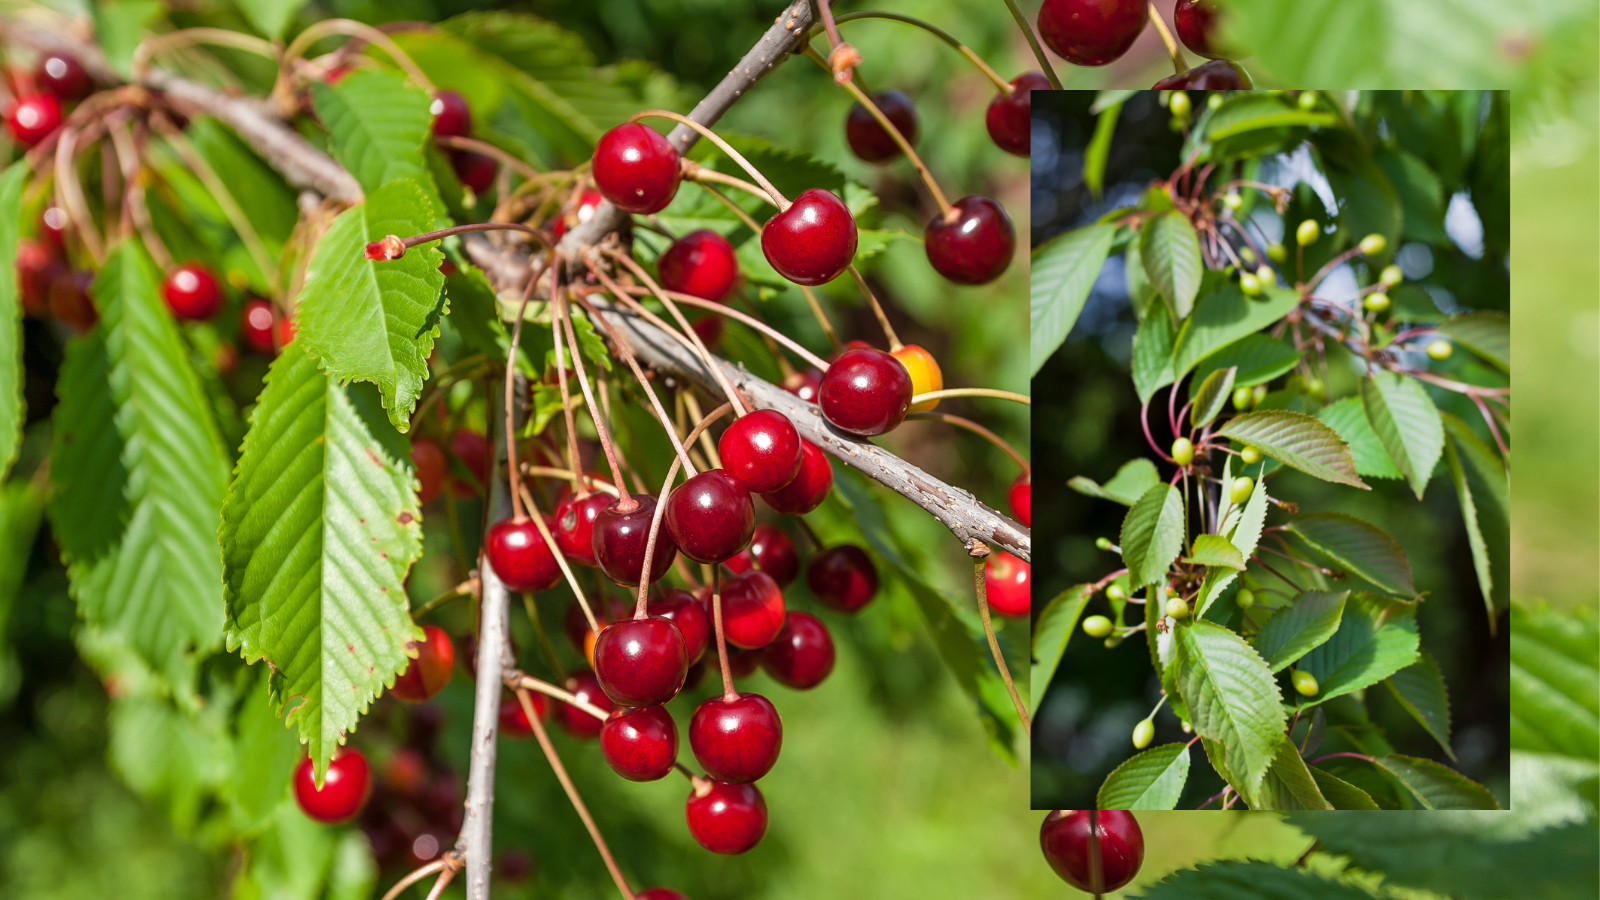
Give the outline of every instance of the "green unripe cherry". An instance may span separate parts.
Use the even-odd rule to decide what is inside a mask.
[[[1219,92],[1208,92],[1207,105],[1209,109],[1214,111],[1222,106],[1223,99]]]
[[[1316,695],[1319,691],[1319,686],[1317,680],[1311,673],[1301,670],[1295,670],[1290,677],[1296,691],[1300,694],[1308,697]]]
[[[1441,339],[1431,342],[1427,347],[1427,353],[1429,357],[1435,360],[1444,360],[1449,358],[1453,353],[1453,347],[1452,343],[1446,340]]]
[[[1297,98],[1297,103],[1300,109],[1306,111],[1310,111],[1316,107],[1318,98],[1316,91],[1302,91]]]
[[[1191,723],[1185,719],[1181,721],[1181,728],[1184,734],[1190,734],[1194,731]]]
[[[1235,479],[1230,487],[1230,498],[1234,505],[1243,505],[1250,497],[1253,491],[1254,483],[1250,477],[1240,477]]]
[[[1383,253],[1387,246],[1387,242],[1383,235],[1374,233],[1363,238],[1358,245],[1361,253],[1368,256],[1375,256]]]
[[[1154,736],[1154,729],[1153,722],[1149,719],[1145,719],[1136,724],[1132,734],[1132,742],[1136,749],[1142,750],[1149,746]]]
[[[1249,409],[1252,404],[1253,398],[1253,394],[1250,388],[1246,386],[1235,389],[1232,396],[1232,401],[1236,410],[1245,411]]]
[[[1085,619],[1083,623],[1083,631],[1092,638],[1103,638],[1111,634],[1114,627],[1108,616],[1096,615]]]
[[[1272,261],[1280,263],[1284,262],[1287,257],[1287,251],[1283,244],[1279,243],[1269,243],[1266,251],[1268,256]]]
[[[1168,600],[1165,607],[1166,614],[1173,619],[1182,619],[1188,617],[1189,609],[1187,602],[1182,597],[1175,597]]]
[[[1326,396],[1325,387],[1321,379],[1314,377],[1309,377],[1304,380],[1302,385],[1305,394],[1309,397],[1319,402],[1324,401]]]
[[[1263,265],[1257,270],[1256,275],[1263,287],[1269,287],[1276,284],[1276,272],[1269,266]]]
[[[1259,450],[1253,447],[1247,446],[1241,450],[1240,455],[1242,461],[1247,464],[1253,465],[1261,461],[1262,456]]]
[[[1241,209],[1243,205],[1243,199],[1241,195],[1236,192],[1231,191],[1222,196],[1222,201],[1225,206],[1232,210],[1237,211]]]
[[[1257,261],[1256,253],[1248,246],[1239,247],[1239,255],[1242,261],[1247,264],[1254,265]]]
[[[1106,588],[1105,593],[1106,597],[1111,600],[1120,602],[1128,600],[1128,596],[1125,590],[1119,584],[1112,584]]]
[[[1368,295],[1364,298],[1363,303],[1364,308],[1375,313],[1380,313],[1385,311],[1390,307],[1391,303],[1390,299],[1386,293],[1380,291]]]
[[[1104,639],[1103,646],[1108,649],[1113,649],[1120,645],[1123,640],[1123,636],[1118,633]]]
[[[1108,551],[1111,549],[1112,545],[1109,539],[1103,536],[1097,538],[1095,541],[1095,545],[1099,550]]]
[[[1171,455],[1176,464],[1183,466],[1191,464],[1194,458],[1194,448],[1192,442],[1187,438],[1181,437],[1174,441],[1171,447]]]
[[[1174,91],[1170,97],[1169,108],[1173,115],[1182,118],[1187,118],[1192,110],[1191,100],[1185,91]]]
[[[1264,400],[1268,393],[1268,388],[1264,383],[1253,387],[1254,401],[1254,405],[1259,406]]]
[[[1257,296],[1263,291],[1259,280],[1253,273],[1245,272],[1240,275],[1239,283],[1241,291],[1247,296]]]
[[[1296,235],[1296,241],[1301,247],[1313,244],[1321,235],[1322,229],[1319,223],[1311,219],[1305,219],[1297,226]]]
[[[1380,274],[1379,281],[1384,285],[1390,287],[1397,285],[1404,281],[1404,275],[1399,266],[1392,264],[1383,268]]]
[[[1235,600],[1236,605],[1242,609],[1250,609],[1255,603],[1254,593],[1247,589],[1240,589],[1237,594]]]

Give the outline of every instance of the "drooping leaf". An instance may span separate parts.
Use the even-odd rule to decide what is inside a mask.
[[[1185,533],[1182,498],[1178,490],[1168,484],[1158,484],[1149,488],[1132,507],[1124,520],[1121,535],[1124,562],[1128,565],[1130,586],[1135,589],[1158,582],[1182,549]]]
[[[1491,633],[1495,630],[1496,608],[1506,603],[1509,597],[1510,513],[1509,484],[1500,458],[1460,420],[1451,415],[1441,415],[1448,439],[1445,446],[1446,463],[1461,507],[1475,570],[1489,620]]]
[[[1192,869],[1183,869],[1143,890],[1141,900],[1371,900],[1370,894],[1356,886],[1328,880],[1303,868],[1284,868],[1274,863],[1255,861],[1224,861],[1206,863]]]
[[[1122,465],[1111,479],[1102,486],[1083,476],[1075,476],[1069,482],[1069,486],[1080,493],[1090,496],[1113,501],[1131,507],[1151,487],[1159,482],[1159,474],[1154,464],[1143,458],[1136,458]]]
[[[1269,382],[1294,368],[1302,355],[1283,342],[1262,334],[1250,334],[1211,353],[1196,364],[1189,393],[1194,396],[1200,385],[1215,371],[1232,367],[1236,369],[1234,387],[1252,386]]]
[[[1233,367],[1212,371],[1194,393],[1191,410],[1191,423],[1197,430],[1209,425],[1222,412],[1232,393],[1237,370]]]
[[[1280,735],[1272,764],[1265,777],[1261,788],[1254,798],[1246,798],[1253,810],[1284,810],[1303,809],[1330,810],[1335,807],[1323,795],[1317,782],[1287,735]]]
[[[1175,628],[1174,683],[1190,714],[1190,721],[1196,733],[1224,749],[1229,771],[1240,780],[1235,786],[1247,796],[1256,792],[1272,762],[1285,725],[1285,714],[1274,678],[1259,654],[1234,633],[1206,620],[1180,624]]]
[[[1316,416],[1332,428],[1349,445],[1358,475],[1366,477],[1399,479],[1403,477],[1390,458],[1367,419],[1365,409],[1359,397],[1347,397],[1318,409]]]
[[[1437,329],[1505,373],[1510,371],[1510,336],[1509,317],[1504,313],[1492,311],[1475,311],[1453,317],[1438,325]]]
[[[1423,650],[1414,664],[1397,672],[1384,682],[1401,705],[1439,744],[1453,762],[1456,758],[1450,745],[1451,725],[1448,691],[1437,664],[1430,653]]]
[[[1030,715],[1036,712],[1045,694],[1069,642],[1075,632],[1080,616],[1092,596],[1089,585],[1077,585],[1060,593],[1048,603],[1033,625],[1031,646],[1032,660],[1029,684]]]
[[[1310,773],[1324,798],[1337,810],[1379,810],[1378,806],[1366,792],[1322,769],[1311,768]]]
[[[1379,370],[1361,381],[1361,396],[1368,420],[1395,466],[1405,477],[1420,500],[1443,450],[1444,436],[1440,414],[1427,393],[1415,379],[1403,374]]]
[[[1110,103],[1097,111],[1095,131],[1085,152],[1083,173],[1084,181],[1096,198],[1101,197],[1104,181],[1105,167],[1117,121],[1119,117],[1122,105],[1121,101]]]
[[[1180,322],[1190,315],[1201,282],[1202,264],[1198,239],[1193,226],[1182,212],[1173,210],[1156,215],[1145,221],[1139,232],[1139,251],[1142,264],[1151,284],[1167,301],[1176,317]]]
[[[1267,410],[1238,415],[1218,431],[1218,435],[1242,442],[1283,463],[1322,480],[1368,489],[1367,485],[1359,478],[1348,446],[1335,431],[1319,420],[1305,414],[1284,410]]]
[[[1298,595],[1291,605],[1280,610],[1265,621],[1254,639],[1254,646],[1266,660],[1272,672],[1279,672],[1330,638],[1338,630],[1348,592],[1331,592],[1309,591]]]
[[[248,432],[224,510],[222,537],[226,584],[228,646],[252,662],[265,659],[272,668],[272,699],[307,743],[319,776],[368,705],[407,665],[405,642],[422,637],[411,621],[403,579],[421,551],[421,531],[414,475],[405,443],[383,420],[371,389],[339,386],[295,340],[273,362]]]
[[[1401,783],[1425,810],[1496,810],[1502,807],[1487,789],[1446,766],[1429,760],[1395,754],[1377,758],[1377,764]]]
[[[1379,528],[1353,516],[1340,513],[1322,512],[1302,515],[1291,521],[1287,527],[1308,544],[1335,562],[1384,591],[1409,599],[1416,596],[1410,564],[1399,544]]]
[[[1577,608],[1564,613],[1545,607],[1512,603],[1510,632],[1511,740],[1513,748],[1593,760],[1600,756],[1600,626],[1593,612]]]
[[[1110,250],[1116,228],[1110,225],[1096,224],[1066,232],[1036,248],[1032,253],[1030,300],[1031,332],[1030,342],[1031,370],[1035,375],[1065,339],[1076,321]]]
[[[1170,314],[1163,304],[1152,304],[1143,318],[1133,340],[1132,377],[1141,403],[1148,403],[1157,390],[1174,382],[1172,351],[1175,335]]]
[[[1106,777],[1097,795],[1097,808],[1103,810],[1170,810],[1175,807],[1185,786],[1190,765],[1189,749],[1186,744],[1178,743],[1149,748],[1125,761]]]
[[[22,313],[15,265],[18,245],[22,188],[31,174],[31,168],[19,159],[0,175],[0,272],[5,274],[0,279],[0,482],[4,481],[16,457],[25,418],[25,405],[23,396]]]
[[[1259,297],[1246,297],[1233,281],[1214,292],[1201,297],[1192,314],[1184,323],[1174,342],[1172,363],[1174,378],[1180,379],[1211,354],[1280,320],[1298,304],[1298,296],[1294,291],[1276,287],[1267,287]]]
[[[1247,566],[1243,556],[1228,538],[1214,534],[1203,534],[1196,537],[1189,556],[1182,561],[1186,563],[1211,567],[1221,567],[1243,572]]]
[[[1387,602],[1380,598],[1357,594],[1347,600],[1338,631],[1329,639],[1302,657],[1297,666],[1297,670],[1309,672],[1318,682],[1318,693],[1310,697],[1295,696],[1295,702],[1303,709],[1375,684],[1417,661],[1418,638],[1414,607]]]

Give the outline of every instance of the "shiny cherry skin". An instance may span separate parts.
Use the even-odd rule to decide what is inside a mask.
[[[677,627],[684,642],[687,664],[692,666],[704,656],[712,635],[712,626],[705,609],[691,593],[680,588],[669,588],[652,597],[647,606],[647,612],[652,616],[667,619]]]
[[[801,444],[802,461],[800,471],[790,483],[780,490],[761,494],[767,505],[778,513],[790,515],[801,515],[816,509],[828,495],[832,485],[832,468],[825,452],[810,442],[802,439]]]
[[[93,87],[90,77],[83,67],[73,56],[52,52],[41,57],[35,75],[35,83],[64,103],[79,100],[88,95]]]
[[[991,608],[1000,615],[1012,618],[1023,618],[1029,615],[1031,606],[1030,587],[1031,564],[1007,552],[999,551],[990,556],[986,563],[986,597]]]
[[[723,563],[738,575],[755,568],[767,573],[782,588],[792,582],[798,573],[799,563],[793,544],[783,531],[770,524],[761,524],[756,526],[750,545],[745,550]]]
[[[662,887],[655,887],[636,894],[636,900],[689,900],[686,896],[673,889]]]
[[[591,704],[608,713],[617,707],[604,692],[595,674],[588,670],[580,670],[568,676],[565,688],[579,700]],[[590,739],[598,736],[603,726],[603,721],[577,707],[558,701],[555,705],[556,720],[573,736],[582,739]]]
[[[407,668],[396,679],[391,691],[398,699],[411,703],[423,702],[435,695],[447,685],[453,673],[455,658],[454,647],[449,634],[437,626],[429,625],[424,627],[425,638],[420,642],[409,642],[408,647],[416,649],[418,655],[409,661]]]
[[[587,567],[597,566],[593,546],[593,527],[602,510],[613,502],[613,497],[598,491],[581,498],[573,493],[563,494],[554,506],[552,532],[561,551],[570,562]]]
[[[1253,88],[1253,83],[1247,72],[1236,63],[1223,59],[1217,59],[1190,69],[1184,73],[1167,77],[1157,82],[1152,88],[1159,90],[1178,90],[1182,89],[1205,90],[1248,90]]]
[[[602,724],[599,736],[602,755],[615,772],[628,780],[642,782],[659,780],[671,772],[677,759],[678,733],[671,715],[661,706],[648,706],[641,708],[620,708],[612,711]]]
[[[753,570],[723,581],[721,594],[724,636],[728,643],[739,648],[752,650],[767,646],[781,630],[785,617],[785,604],[781,590],[772,578],[760,570]]]
[[[433,118],[433,132],[435,136],[468,136],[472,130],[472,117],[470,109],[464,97],[454,90],[444,89],[436,92],[429,107]]]
[[[432,439],[425,437],[413,438],[411,454],[416,474],[420,485],[418,493],[419,504],[426,505],[439,496],[442,491],[448,472],[448,461],[442,448]]]
[[[1038,15],[1037,23],[1040,37],[1051,50],[1078,66],[1101,66],[1120,58],[1133,44],[1144,28],[1147,20],[1147,5],[1141,0],[1045,0]]]
[[[807,613],[795,611],[788,613],[784,627],[772,643],[761,651],[763,669],[775,680],[793,689],[808,690],[820,684],[831,672],[835,664],[836,650],[831,636],[823,622]]]
[[[767,807],[759,789],[750,784],[732,784],[705,778],[696,778],[686,804],[686,819],[691,834],[701,846],[712,852],[724,855],[742,854],[757,845],[765,835],[768,821]]]
[[[779,490],[794,480],[801,468],[801,440],[792,422],[782,413],[772,409],[763,409],[750,412],[734,421],[719,438],[718,449],[725,471],[752,493],[764,493]]]
[[[1014,516],[1020,524],[1031,528],[1031,478],[1028,473],[1021,473],[1009,489],[1008,498],[1011,509]]]
[[[1173,17],[1176,32],[1183,44],[1191,51],[1200,56],[1214,59],[1224,55],[1217,51],[1214,42],[1220,11],[1211,0],[1178,0],[1174,8]]]
[[[361,752],[353,749],[343,749],[329,763],[320,789],[315,785],[313,764],[309,757],[300,762],[293,776],[294,792],[300,808],[310,819],[327,824],[336,824],[349,821],[359,814],[371,793],[372,783],[371,771],[367,760]]]
[[[675,241],[662,253],[657,262],[660,286],[667,290],[713,301],[721,301],[732,288],[738,275],[738,266],[733,246],[721,234],[707,229],[701,229],[689,233]]]
[[[999,148],[1010,154],[1026,158],[1030,156],[1031,140],[1031,90],[1051,90],[1047,77],[1041,71],[1027,71],[1010,82],[1014,89],[1010,94],[997,94],[991,101],[986,111],[985,122],[990,137]]]
[[[689,741],[696,758],[712,778],[731,783],[750,783],[766,775],[777,761],[782,742],[782,726],[780,718],[772,703],[759,694],[745,693],[731,699],[719,695],[705,701],[694,711],[689,730]]]
[[[71,223],[67,214],[61,207],[49,206],[40,215],[40,236],[46,238],[58,249],[63,249],[65,245],[65,233]]]
[[[967,285],[985,284],[999,277],[1008,268],[1015,249],[1015,232],[1010,218],[1003,206],[991,197],[967,196],[954,204],[955,218],[951,221],[937,214],[925,228],[925,251],[932,267],[951,282]]]
[[[846,119],[846,139],[853,153],[861,160],[871,163],[886,163],[904,154],[894,139],[865,106],[858,102],[851,107]],[[873,94],[870,99],[889,120],[909,144],[916,145],[919,135],[919,125],[917,113],[910,99],[902,91],[890,90]]]
[[[749,543],[754,529],[754,506],[747,489],[724,469],[702,471],[675,488],[668,498],[664,524],[678,547],[687,557],[699,563],[716,564],[736,554]]]
[[[597,144],[593,158],[592,174],[599,191],[615,206],[627,212],[645,214],[658,212],[669,204],[678,190],[681,174],[680,152],[659,132],[640,123],[624,123],[605,133]]]
[[[276,315],[270,302],[257,298],[245,302],[241,317],[240,335],[246,345],[256,353],[269,356],[275,352],[273,329]]]
[[[590,189],[584,191],[580,196],[577,208],[569,213],[557,217],[552,224],[552,231],[556,238],[562,237],[569,228],[586,222],[593,217],[594,213],[604,198],[597,190]]]
[[[513,740],[523,740],[533,736],[534,730],[518,699],[512,697],[503,700],[498,715],[499,731],[502,737]],[[530,702],[536,715],[541,721],[549,719],[550,701],[542,694],[530,692]]]
[[[35,94],[16,99],[6,116],[6,125],[13,138],[23,146],[32,146],[51,134],[62,122],[62,113],[59,101],[52,94]]]
[[[191,262],[176,267],[168,273],[163,284],[163,295],[170,310],[180,319],[201,320],[210,318],[221,305],[221,292],[216,277],[206,265]]]
[[[783,386],[786,391],[804,401],[815,404],[817,397],[817,393],[822,377],[822,372],[814,367],[809,367],[802,372],[796,372],[785,378]]]
[[[643,565],[651,522],[656,504],[656,498],[643,494],[634,494],[630,496],[636,504],[635,509],[623,511],[620,499],[605,506],[596,517],[592,533],[592,547],[597,564],[605,575],[619,585],[637,586]],[[664,521],[658,532],[650,569],[650,582],[658,581],[671,566],[678,550],[670,530]]]
[[[878,586],[878,578],[874,563],[861,547],[846,544],[829,548],[813,556],[807,566],[807,583],[814,597],[826,607],[848,613],[857,612],[874,599]]]
[[[456,149],[451,151],[450,160],[454,171],[461,183],[477,194],[482,194],[491,188],[498,170],[498,162],[489,155],[473,151]]]
[[[554,587],[563,577],[554,555],[531,519],[517,521],[509,517],[492,525],[484,537],[485,553],[492,568],[510,590],[520,593],[534,593]]]
[[[1041,826],[1040,841],[1044,856],[1059,877],[1080,890],[1097,894],[1115,891],[1129,883],[1139,871],[1144,855],[1144,840],[1134,815],[1125,811],[1056,810],[1049,813]],[[1091,829],[1097,833],[1101,856],[1101,884],[1093,884]]]
[[[907,344],[889,354],[904,365],[912,382],[913,396],[934,392],[943,389],[942,371],[935,357],[927,349],[915,344]],[[921,412],[930,411],[939,405],[940,400],[934,399],[915,403],[909,408],[909,412]]]
[[[902,422],[909,409],[913,391],[910,375],[903,364],[887,353],[873,349],[855,349],[844,353],[825,371],[819,391],[819,405],[825,419],[839,430],[863,437],[880,435],[892,430]]]
[[[761,246],[766,259],[784,278],[801,285],[814,286],[824,284],[844,272],[855,256],[858,238],[855,222],[848,208],[840,198],[825,189],[813,188],[802,192],[788,209],[772,217],[762,229]]]
[[[602,629],[594,648],[595,672],[604,691],[617,705],[635,707],[651,706],[669,702],[682,687],[688,665],[686,642],[674,623],[664,617],[649,617],[642,619],[629,618],[609,624]]]

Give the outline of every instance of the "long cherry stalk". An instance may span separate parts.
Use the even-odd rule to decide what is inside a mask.
[[[655,550],[668,495],[679,468],[679,460],[674,458],[666,474],[652,518],[636,593],[635,619],[647,617],[648,588]],[[686,438],[685,443],[691,443],[704,432],[712,423],[731,410],[731,406],[725,403],[700,420]]]

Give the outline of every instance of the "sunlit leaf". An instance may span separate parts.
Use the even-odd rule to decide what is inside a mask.
[[[1189,747],[1179,743],[1149,748],[1126,760],[1107,776],[1097,795],[1097,808],[1104,810],[1171,810],[1176,806],[1187,780],[1190,763]]]
[[[1146,220],[1139,232],[1139,249],[1141,261],[1151,284],[1169,303],[1176,318],[1181,321],[1190,315],[1201,281],[1202,265],[1198,240],[1193,226],[1182,212],[1172,210]]]
[[[1295,694],[1294,702],[1303,709],[1375,684],[1414,663],[1418,657],[1418,639],[1415,608],[1360,594],[1348,598],[1338,632],[1300,659],[1296,668],[1315,676],[1319,691],[1309,698]]]
[[[1291,605],[1276,612],[1262,624],[1253,642],[1257,650],[1267,661],[1270,669],[1275,673],[1285,668],[1329,639],[1338,630],[1348,592],[1312,592],[1300,593]]]
[[[1125,506],[1132,506],[1151,487],[1159,482],[1159,474],[1154,464],[1143,458],[1135,458],[1122,465],[1113,477],[1102,486],[1083,476],[1075,476],[1069,482],[1069,486],[1079,493],[1119,503]]]
[[[1444,434],[1439,412],[1428,394],[1416,380],[1404,374],[1379,370],[1361,381],[1361,396],[1368,420],[1395,466],[1406,477],[1419,501],[1443,450]]]
[[[1109,225],[1092,225],[1066,232],[1035,248],[1032,255],[1030,299],[1031,333],[1030,343],[1031,371],[1036,373],[1067,337],[1077,319],[1109,252],[1116,229]]]
[[[1319,420],[1307,415],[1286,410],[1268,410],[1243,414],[1232,419],[1218,431],[1218,435],[1242,442],[1283,463],[1320,479],[1366,489],[1358,474],[1349,448],[1336,432]]]
[[[1182,548],[1185,535],[1182,498],[1178,490],[1168,484],[1158,484],[1149,488],[1132,507],[1124,520],[1121,533],[1121,544],[1124,560],[1129,569],[1130,586],[1136,589],[1161,580],[1171,562],[1177,557]]]
[[[1190,721],[1196,733],[1224,748],[1229,771],[1238,779],[1236,787],[1247,796],[1256,792],[1273,760],[1285,725],[1285,716],[1276,682],[1258,653],[1234,633],[1211,622],[1180,623],[1175,630],[1174,682],[1190,713]]]

